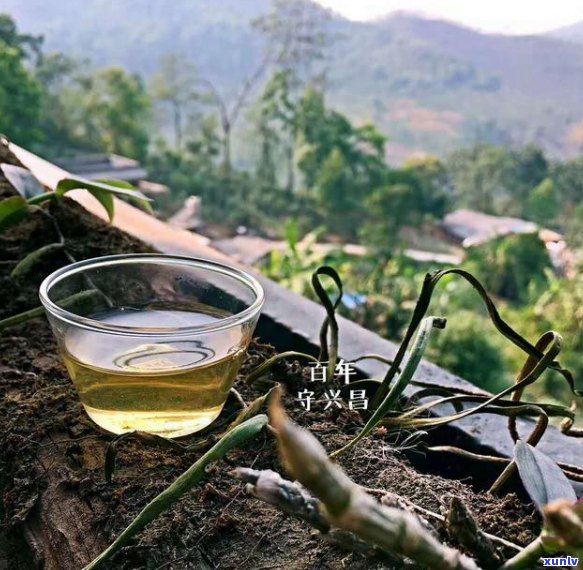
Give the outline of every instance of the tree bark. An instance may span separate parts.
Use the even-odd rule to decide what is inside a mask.
[[[105,506],[101,501],[89,500],[81,497],[77,489],[71,486],[71,475],[67,466],[71,462],[71,458],[66,456],[65,452],[73,440],[68,434],[63,433],[44,442],[39,449],[38,459],[45,473],[46,488],[42,493],[35,508],[24,524],[24,535],[36,564],[46,570],[80,570],[108,546],[107,540],[95,531],[96,522],[101,514],[105,513]],[[103,446],[92,445],[89,440],[84,442],[82,459],[85,464],[89,462],[99,465],[103,465]]]

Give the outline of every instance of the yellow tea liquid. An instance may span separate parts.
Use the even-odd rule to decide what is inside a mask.
[[[239,328],[192,336],[193,340],[179,340],[165,341],[159,338],[107,335],[79,330],[66,335],[63,356],[69,372],[88,415],[101,427],[116,434],[137,430],[169,437],[176,437],[199,431],[211,423],[220,413],[244,356],[245,344]],[[207,313],[167,310],[115,310],[99,316],[99,320],[105,324],[138,327],[174,327],[195,326],[216,321],[219,317]]]

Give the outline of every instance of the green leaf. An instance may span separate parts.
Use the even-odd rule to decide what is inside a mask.
[[[12,279],[16,280],[25,276],[33,269],[37,262],[45,256],[63,248],[63,243],[51,243],[37,249],[27,255],[15,266],[10,275]]]
[[[39,306],[24,312],[0,320],[0,331],[26,322],[32,319],[45,315],[45,310],[43,306]],[[73,307],[81,302],[84,303],[89,300],[104,295],[99,291],[93,289],[91,290],[81,291],[58,301],[59,305],[63,308]]]
[[[21,196],[14,196],[7,198],[0,201],[0,232],[1,232],[16,224],[26,215],[28,206],[26,200]]]
[[[426,317],[422,320],[408,358],[401,373],[396,379],[389,392],[382,402],[375,410],[362,429],[351,441],[331,455],[331,457],[338,457],[353,447],[364,437],[371,433],[379,424],[386,415],[393,409],[402,393],[411,381],[421,361],[429,342],[430,336],[434,328],[443,329],[446,323],[446,318],[433,317]]]
[[[0,168],[4,175],[9,182],[20,195],[25,198],[30,198],[42,194],[46,191],[42,185],[30,171],[22,167],[17,166],[5,163],[1,163]]]
[[[84,189],[91,191],[95,189],[109,192],[113,194],[123,196],[140,201],[148,202],[152,201],[140,191],[127,182],[123,181],[106,179],[96,180],[88,180],[77,177],[68,177],[61,180],[58,184],[56,190],[57,194],[62,195],[71,190],[78,189]]]
[[[149,202],[153,201],[129,183],[124,181],[108,179],[99,179],[94,181],[108,186],[113,186],[121,190],[127,190],[131,191],[131,194],[122,194],[127,197],[129,201],[136,203],[151,214],[155,213]]]
[[[267,425],[267,416],[260,414],[231,429],[208,451],[185,472],[174,481],[170,486],[149,502],[131,523],[105,551],[83,569],[86,570],[96,570],[97,568],[110,567],[109,562],[112,556],[127,544],[132,537],[140,531],[149,523],[157,518],[204,477],[207,465],[224,457],[228,452],[254,438]]]
[[[532,446],[518,439],[515,447],[514,454],[521,480],[527,492],[537,507],[541,511],[546,504],[559,499],[578,500],[571,484],[559,466],[549,457]]]
[[[272,395],[279,385],[277,385],[272,387],[268,392],[254,400],[249,406],[241,411],[230,425],[227,432],[251,418],[257,415],[261,409],[270,399]]]
[[[104,179],[96,179],[91,181],[105,186],[110,186],[116,190],[128,190],[131,194],[135,193],[142,196],[144,200],[149,200],[146,196],[133,185],[125,180],[108,179],[102,178]]]
[[[274,365],[281,360],[289,358],[304,358],[315,363],[319,363],[319,360],[315,357],[311,355],[295,351],[288,351],[274,355],[252,370],[245,379],[246,382],[251,385],[257,380],[268,373]]]
[[[69,191],[79,189],[84,189],[90,192],[105,208],[111,221],[113,214],[113,200],[110,200],[103,195],[107,194],[125,197],[131,201],[136,202],[144,207],[152,214],[152,209],[149,203],[152,200],[135,188],[130,184],[124,181],[104,179],[98,180],[88,180],[77,177],[71,176],[60,180],[55,191],[57,195],[63,195]]]
[[[287,220],[284,229],[284,235],[289,247],[295,255],[297,252],[297,245],[299,241],[299,229],[298,225],[297,220],[291,218]]]
[[[28,321],[45,315],[45,310],[43,306],[40,306],[18,314],[8,317],[4,319],[0,320],[0,331],[4,330],[4,329],[24,323]]]
[[[89,190],[92,195],[97,199],[107,212],[108,216],[110,222],[112,222],[114,217],[114,203],[113,194],[107,191],[95,189]]]

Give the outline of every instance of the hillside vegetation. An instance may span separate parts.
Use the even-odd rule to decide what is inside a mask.
[[[583,46],[565,39],[582,38],[581,26],[558,31],[555,35],[518,37],[484,34],[450,23],[399,14],[376,22],[356,24],[333,14],[328,23],[333,40],[328,76],[328,100],[358,123],[372,121],[389,136],[388,159],[397,163],[416,151],[443,155],[456,148],[474,142],[518,145],[535,142],[555,156],[576,156],[583,144]],[[95,67],[117,65],[149,78],[157,71],[162,55],[180,54],[192,62],[201,76],[210,78],[227,92],[234,91],[244,77],[252,73],[261,57],[263,45],[261,37],[248,23],[268,10],[269,0],[173,1],[171,10],[165,0],[126,0],[120,3],[101,0],[46,2],[42,0],[0,0],[0,9],[14,16],[24,32],[44,34],[46,48],[89,59]]]

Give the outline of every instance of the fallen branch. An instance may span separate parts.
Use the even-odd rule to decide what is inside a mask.
[[[394,497],[398,497],[400,502],[418,515],[423,515],[423,517],[419,516],[420,521],[423,522],[425,517],[434,519],[445,525],[446,521],[446,517],[441,514],[420,506],[414,503],[409,499],[402,496],[398,496],[381,489],[362,487],[366,492],[380,496],[381,503],[386,504],[393,501]],[[501,537],[482,531],[485,536],[492,542],[515,551],[521,551],[523,547]],[[387,500],[386,498],[388,494],[389,498]]]
[[[236,478],[247,483],[247,492],[267,503],[290,515],[302,520],[320,532],[323,539],[345,549],[358,552],[367,556],[372,557],[383,555],[382,551],[350,532],[332,528],[331,524],[324,515],[324,508],[321,502],[313,496],[297,483],[284,479],[277,473],[271,470],[257,470],[246,468],[237,468],[232,474]]]
[[[520,552],[512,558],[507,561],[501,566],[499,570],[524,570],[532,568],[536,565],[540,557],[545,555],[546,551],[541,537],[538,537]]]
[[[325,516],[332,525],[355,534],[360,538],[391,554],[406,557],[426,567],[442,570],[479,570],[474,561],[456,550],[443,545],[424,529],[415,516],[408,512],[381,505],[347,477],[345,473],[329,459],[324,449],[312,434],[293,423],[287,416],[277,396],[270,405],[270,421],[275,429],[283,462],[290,474],[322,501],[325,507]]]
[[[501,564],[501,560],[491,540],[479,527],[473,516],[464,503],[457,497],[452,497],[446,519],[446,525],[449,535],[457,540],[467,551],[472,553],[480,564],[486,569],[498,568]]]

